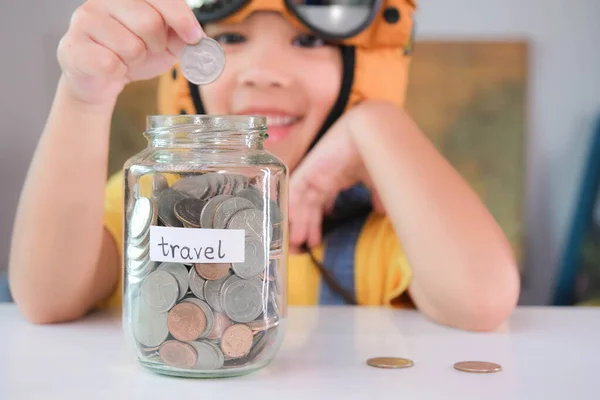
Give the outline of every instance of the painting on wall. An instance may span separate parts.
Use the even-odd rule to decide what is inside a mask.
[[[430,139],[470,184],[491,211],[509,238],[519,260],[522,252],[523,224],[522,209],[523,205],[524,163],[528,59],[528,47],[526,42],[489,42],[423,41],[416,44],[409,82],[406,108]],[[157,113],[156,99],[157,79],[130,84],[120,96],[113,119],[109,165],[109,173],[119,171],[126,159],[146,146],[147,142],[143,135],[146,115]]]

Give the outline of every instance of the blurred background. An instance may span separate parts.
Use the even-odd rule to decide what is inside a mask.
[[[595,125],[600,116],[600,29],[600,0],[501,0],[420,0],[417,16],[417,39],[406,107],[430,138],[474,188],[491,210],[510,239],[518,257],[523,278],[520,304],[543,304],[560,303],[556,288],[562,279],[571,282],[583,242],[588,241],[588,263],[596,267],[597,272],[587,272],[585,279],[600,279],[600,230],[590,230],[593,212],[597,189],[591,152],[595,145]],[[2,120],[0,148],[0,274],[6,270],[14,215],[23,181],[50,107],[60,71],[56,58],[56,46],[67,28],[72,11],[83,1],[75,0],[3,0],[0,16],[2,60],[0,67],[0,113]],[[129,86],[121,97],[113,121],[109,173],[119,169],[125,160],[146,144],[141,135],[145,115],[156,112],[152,94],[156,88],[156,80]]]

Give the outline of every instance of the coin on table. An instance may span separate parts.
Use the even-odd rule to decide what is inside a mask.
[[[188,275],[188,271],[186,267],[180,263],[168,262],[164,262],[157,267],[157,271],[164,271],[169,273],[175,277],[178,283],[179,293],[178,300],[182,299],[188,291],[188,281],[189,283]]]
[[[265,257],[265,251],[261,240],[252,236],[245,237],[245,262],[240,262],[232,263],[232,268],[235,274],[244,279],[251,279],[258,276],[260,273],[265,271],[267,265],[267,261]]]
[[[168,340],[161,345],[159,349],[159,356],[166,364],[176,368],[190,369],[196,365],[197,358],[197,354],[193,346],[187,343],[180,342],[175,340]]]
[[[219,354],[215,351],[214,346],[207,342],[192,341],[189,345],[192,345],[196,351],[197,355],[197,360],[195,365],[193,368],[197,370],[212,370],[219,369],[222,365],[220,359]]]
[[[176,216],[185,226],[193,228],[200,228],[200,218],[202,210],[205,204],[203,200],[192,198],[188,198],[182,200],[175,204],[174,211]]]
[[[241,323],[246,323],[255,320],[263,311],[262,297],[261,288],[252,281],[239,279],[230,284],[225,285],[221,294],[221,300],[222,306],[227,315],[234,321]]]
[[[207,339],[214,340],[220,340],[225,330],[231,326],[231,321],[225,313],[214,313],[214,325],[212,329],[207,336]]]
[[[498,364],[490,362],[476,361],[464,361],[462,362],[458,362],[453,365],[455,369],[463,372],[478,373],[489,373],[500,372],[503,368]]]
[[[169,312],[167,323],[169,331],[174,338],[183,341],[192,341],[198,339],[206,328],[207,320],[203,310],[197,305],[190,302],[181,302],[173,307]]]
[[[265,237],[263,227],[264,218],[261,210],[255,209],[244,209],[234,214],[228,221],[226,228],[229,229],[239,229],[245,231],[246,236],[252,235],[263,240]],[[268,229],[273,229],[270,225]],[[271,236],[271,232],[269,232],[269,237]]]
[[[190,197],[190,196],[182,192],[172,188],[168,188],[161,192],[158,199],[158,214],[159,218],[164,225],[170,227],[182,227],[183,225],[176,215],[174,210],[175,204],[184,199]]]
[[[221,340],[221,349],[225,355],[231,358],[239,358],[245,356],[251,349],[254,337],[252,330],[247,325],[241,324],[235,324],[226,329]]]
[[[190,302],[201,308],[206,318],[206,324],[205,328],[200,335],[199,338],[205,338],[212,330],[214,326],[214,314],[212,310],[208,304],[203,301],[192,296],[187,298],[182,301],[185,302]]]
[[[174,306],[179,296],[179,285],[176,278],[168,272],[162,271],[154,271],[148,275],[142,283],[141,292],[141,296],[149,307],[156,312],[166,312]]]
[[[205,300],[204,289],[205,279],[199,276],[195,268],[191,267],[189,271],[189,287],[192,292],[195,296],[201,300]]]
[[[226,228],[228,222],[234,214],[240,211],[248,209],[253,209],[254,205],[248,200],[243,198],[237,197],[233,197],[220,203],[216,210],[214,217],[213,224],[213,228],[218,229],[222,229]]]
[[[367,365],[374,367],[388,369],[395,369],[408,368],[413,366],[414,364],[412,360],[404,358],[390,357],[377,357],[375,358],[371,358],[367,360]]]
[[[207,280],[217,280],[229,275],[231,264],[227,263],[218,263],[214,264],[206,263],[196,263],[193,269],[195,269],[198,275]]]
[[[139,197],[135,202],[130,219],[129,234],[132,239],[140,238],[146,233],[150,226],[153,219],[154,211],[154,204],[149,198],[143,197]]]
[[[132,313],[133,327],[133,334],[137,341],[142,345],[150,348],[158,346],[166,340],[169,334],[167,324],[167,313],[157,313],[151,310],[147,305],[142,302],[136,302]]]
[[[224,282],[228,279],[230,275],[229,274],[219,279],[211,281],[207,280],[204,285],[204,295],[207,302],[212,308],[215,312],[223,312],[223,309],[221,301],[221,292]]]
[[[180,61],[181,71],[187,80],[197,85],[202,85],[210,83],[216,80],[221,74],[225,65],[225,54],[218,42],[211,38],[205,37],[198,44],[192,45],[187,45],[182,52]]]
[[[216,210],[220,204],[224,201],[234,197],[230,195],[224,194],[222,195],[218,195],[209,200],[204,207],[201,214],[201,227],[207,229],[212,229]]]

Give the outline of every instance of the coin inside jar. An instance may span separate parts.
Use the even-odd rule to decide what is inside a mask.
[[[200,307],[190,302],[182,302],[173,307],[169,312],[167,321],[168,329],[173,337],[181,341],[192,341],[198,339],[202,334],[206,327],[207,323],[206,316]]]
[[[464,361],[462,362],[458,362],[454,364],[454,368],[462,372],[477,373],[491,373],[500,372],[503,368],[498,364],[490,362],[476,361]]]
[[[231,321],[225,313],[214,313],[214,324],[213,328],[209,334],[207,335],[207,339],[216,340],[220,340],[225,330],[231,326]]]
[[[377,357],[375,358],[371,358],[367,360],[367,364],[370,366],[379,368],[392,369],[408,368],[413,366],[414,364],[412,360],[404,358],[390,357]]]
[[[169,340],[162,344],[159,349],[159,356],[166,364],[176,368],[183,368],[185,369],[194,367],[197,360],[197,355],[195,349],[190,344],[184,343],[174,340]]]
[[[182,200],[175,204],[174,209],[175,214],[177,218],[181,221],[184,226],[192,228],[200,228],[200,220],[201,212],[205,204],[204,201],[198,199],[192,198],[188,198]]]
[[[166,312],[174,305],[179,297],[179,286],[175,277],[166,271],[154,271],[147,276],[143,282],[141,288],[141,295],[148,306],[155,312]]]
[[[222,278],[228,275],[231,264],[222,263],[220,264],[196,263],[198,264],[194,264],[194,268],[200,277],[204,278],[206,280],[217,280]]]
[[[232,325],[224,331],[221,341],[221,349],[225,355],[231,358],[239,358],[245,356],[251,349],[253,341],[253,332],[247,325],[241,324],[235,324],[237,325]]]

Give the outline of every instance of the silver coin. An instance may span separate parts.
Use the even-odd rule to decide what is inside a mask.
[[[225,54],[218,42],[210,38],[205,37],[197,45],[187,45],[184,49],[181,55],[180,64],[182,73],[187,80],[197,85],[204,85],[214,81],[222,74],[225,64]]]
[[[213,342],[207,341],[205,343],[213,348],[213,350],[217,356],[218,361],[215,369],[219,369],[223,367],[225,359],[222,350],[216,345]]]
[[[233,197],[220,203],[216,210],[213,223],[213,229],[226,229],[227,223],[231,218],[235,214],[240,211],[248,209],[253,209],[254,205],[249,200],[242,198],[237,197]]]
[[[220,188],[219,193],[220,194],[232,194],[234,185],[235,185],[235,178],[230,174],[223,174],[223,175],[225,179],[224,186]]]
[[[236,182],[233,189],[233,194],[235,195],[249,186],[249,180],[246,176],[242,175],[234,175],[235,182]]]
[[[236,192],[236,196],[245,198],[251,201],[255,206],[258,210],[263,210],[265,205],[265,197],[260,190],[253,186],[250,186],[237,193]],[[270,224],[277,224],[281,222],[281,212],[279,207],[276,201],[270,199],[268,203],[269,204],[269,208],[268,212],[271,218]]]
[[[153,312],[144,302],[135,302],[132,318],[134,336],[139,343],[146,347],[154,347],[158,346],[167,339],[169,333],[167,323],[167,313],[159,313]]]
[[[175,277],[178,283],[179,289],[179,295],[178,300],[180,300],[184,297],[188,290],[188,270],[183,264],[179,263],[166,262],[159,265],[157,269],[159,271],[164,271],[169,273]]]
[[[152,176],[152,197],[154,201],[158,202],[158,198],[161,192],[169,187],[168,181],[167,180],[165,176],[159,173],[156,174]]]
[[[240,279],[227,286],[222,292],[221,299],[224,311],[228,315],[230,319],[240,323],[246,323],[254,320],[260,316],[263,310],[262,294],[260,288],[252,281],[244,280]]]
[[[244,279],[251,279],[258,276],[260,273],[265,271],[268,261],[265,256],[265,252],[262,241],[252,236],[245,237],[245,262],[232,263],[232,268],[236,275]]]
[[[214,350],[210,343],[206,342],[193,341],[188,343],[192,345],[196,351],[197,355],[197,359],[196,364],[194,367],[195,370],[214,370],[220,368],[220,361],[219,356]]]
[[[227,174],[216,173],[214,174],[213,175],[212,182],[212,186],[211,187],[215,190],[211,193],[211,197],[212,197],[219,194],[224,194],[225,188],[227,184],[228,180]]]
[[[129,235],[133,238],[139,238],[146,234],[150,226],[153,219],[154,209],[154,203],[148,198],[144,197],[140,197],[135,202],[131,216],[129,226]]]
[[[246,236],[251,235],[261,239],[265,239],[263,227],[264,220],[262,211],[255,209],[245,209],[234,214],[229,220],[227,224],[227,229],[240,229],[245,231]],[[269,226],[268,238],[272,235],[271,226]]]
[[[169,188],[162,191],[159,196],[158,203],[158,216],[164,225],[170,227],[182,227],[183,225],[180,220],[176,217],[174,209],[176,203],[184,199],[189,197],[189,195],[173,188]]]
[[[204,207],[201,214],[201,227],[205,229],[213,229],[213,223],[216,209],[222,202],[233,197],[234,196],[228,195],[217,195],[208,201]]]
[[[196,175],[183,178],[174,183],[171,187],[173,189],[181,192],[191,197],[198,199],[202,199],[208,191],[210,187],[208,180],[208,175]]]
[[[238,192],[236,196],[240,197],[245,198],[252,202],[257,209],[262,210],[264,206],[264,201],[262,192],[255,187],[251,186],[244,189]]]
[[[229,277],[229,274],[224,277],[220,279],[211,281],[212,280],[207,280],[204,285],[204,294],[206,302],[217,312],[223,312],[223,308],[221,302],[221,290],[224,283]]]
[[[159,312],[167,312],[174,306],[179,296],[179,285],[177,279],[169,273],[164,271],[154,271],[148,275],[142,284],[141,291],[141,296],[152,311]]]
[[[142,259],[148,254],[149,250],[149,246],[146,244],[139,245],[135,245],[130,243],[127,247],[127,253],[126,251],[127,257],[131,260],[140,260]]]
[[[204,338],[213,330],[215,317],[213,312],[209,305],[205,302],[201,300],[194,297],[189,297],[183,300],[185,302],[190,302],[196,305],[201,308],[205,315],[206,319],[206,326],[204,330],[201,334],[199,338]]]
[[[201,277],[199,275],[194,267],[192,266],[189,271],[189,287],[192,292],[195,296],[201,300],[205,300],[204,291],[204,285],[206,281]]]

